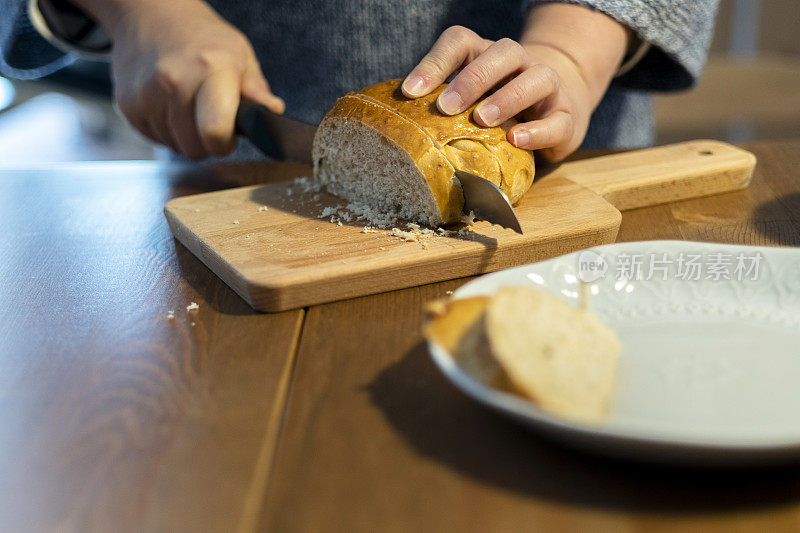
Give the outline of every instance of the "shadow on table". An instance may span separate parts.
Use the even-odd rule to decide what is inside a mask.
[[[259,314],[242,298],[184,246],[174,238],[177,264],[176,268],[178,276],[194,290],[202,299],[202,305],[208,305],[218,313],[230,315],[250,315]],[[170,265],[175,267],[174,263]]]
[[[800,193],[792,193],[763,203],[756,208],[752,216],[752,226],[776,245],[789,246],[800,246]]]
[[[665,467],[607,459],[562,448],[475,404],[447,382],[429,358],[425,344],[420,343],[407,353],[402,360],[385,370],[369,387],[372,401],[381,409],[388,420],[410,443],[417,451],[479,480],[521,493],[556,501],[601,507],[666,512],[701,512],[710,510],[769,506],[800,500],[800,468],[721,470]]]

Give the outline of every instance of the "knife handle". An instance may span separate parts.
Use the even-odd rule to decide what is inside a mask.
[[[733,191],[747,187],[752,177],[756,159],[752,153],[724,142],[712,140],[696,140],[563,163],[551,174],[564,177],[593,191],[607,200],[619,210],[624,210]]]
[[[239,104],[235,120],[235,132],[251,141],[256,147],[266,155],[273,159],[281,160],[285,160],[285,155],[272,135],[266,117],[273,114],[268,108],[249,99],[242,97]]]

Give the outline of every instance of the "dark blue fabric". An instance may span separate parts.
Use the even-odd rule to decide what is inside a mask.
[[[33,79],[47,75],[60,69],[74,62],[75,58],[62,52],[51,44],[36,31],[31,24],[27,13],[28,9],[26,0],[0,0],[0,57],[0,73],[6,76],[19,79]]]
[[[524,15],[523,2],[516,0],[363,0],[334,1],[328,0],[274,0],[259,2],[236,2],[228,0],[210,0],[211,4],[228,20],[233,22],[249,36],[258,52],[266,77],[275,93],[286,100],[288,116],[317,124],[337,98],[346,93],[386,79],[404,77],[417,63],[444,29],[456,24],[470,28],[483,37],[494,40],[504,37],[519,39]],[[613,86],[597,108],[583,147],[643,147],[653,142],[653,131],[650,94]]]

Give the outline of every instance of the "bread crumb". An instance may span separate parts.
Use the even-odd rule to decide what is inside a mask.
[[[383,247],[379,247],[380,250],[384,250],[387,248]]]
[[[268,209],[268,207],[264,205],[258,207],[258,212],[267,211]]]
[[[200,209],[199,208],[195,208],[194,211],[195,213],[199,213],[200,211]]]
[[[338,210],[342,208],[341,204],[334,207],[325,207],[321,213],[316,217],[322,219],[323,218],[332,217],[332,215],[336,215]]]
[[[461,221],[464,223],[468,226],[471,226],[475,224],[476,218],[475,212],[471,210],[469,214],[463,215],[465,214],[462,214]]]
[[[246,239],[250,239],[251,238],[251,234],[246,234],[245,237]]]
[[[359,233],[376,233],[393,237],[406,242],[416,242],[427,249],[432,238],[457,235],[466,236],[470,231],[466,228],[457,231],[440,227],[434,228],[422,227],[419,223],[407,222],[404,230],[397,224],[398,220],[394,217],[376,213],[366,206],[351,201],[347,206],[340,205],[324,207],[317,217],[321,219],[327,218],[333,224],[340,226],[345,222],[361,221],[368,222]],[[474,213],[470,214],[474,218]]]
[[[292,180],[291,186],[295,186],[299,188],[303,193],[315,193],[319,192],[322,188],[322,184],[312,179],[311,177],[304,176],[302,177],[297,177]],[[315,200],[318,199],[318,194],[317,197]]]
[[[174,310],[168,310],[167,313],[167,319],[170,321],[174,320],[175,318]]]
[[[423,248],[428,249],[428,241],[432,238],[437,236],[437,232],[429,228],[422,228],[419,224],[413,223],[408,223],[406,226],[407,230],[402,230],[396,227],[392,228],[388,235],[397,238],[406,242],[418,242]]]
[[[447,292],[446,290],[446,295],[452,295],[454,291],[452,290],[448,290]]]
[[[238,219],[235,219],[233,222],[233,224],[238,225],[240,223]]]
[[[412,232],[400,230],[401,229],[394,227],[388,235],[396,237],[401,240],[408,242],[417,242],[419,237]]]
[[[346,222],[359,221],[367,222],[367,225],[383,229],[387,229],[393,225],[397,224],[399,219],[395,216],[381,213],[366,205],[358,202],[349,202],[347,206],[339,205],[332,207],[325,207],[318,218],[323,218],[332,217],[331,222],[335,223],[341,220]]]
[[[195,302],[190,302],[190,303],[186,308],[187,312],[191,312],[189,313],[195,312],[199,310],[199,305]]]
[[[190,326],[193,327],[195,326],[195,322],[191,321],[193,322],[190,322]]]

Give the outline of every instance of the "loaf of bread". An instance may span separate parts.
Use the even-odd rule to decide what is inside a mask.
[[[606,417],[612,393],[620,344],[615,333],[590,312],[573,306],[550,293],[529,287],[504,287],[490,297],[453,300],[434,310],[435,318],[426,325],[426,336],[450,352],[466,372],[489,385],[522,395],[544,410],[562,417],[587,422],[599,422]]]
[[[433,226],[460,220],[463,207],[463,198],[460,184],[454,176],[454,169],[466,171],[490,180],[501,188],[513,203],[517,202],[533,183],[534,172],[532,153],[515,147],[506,140],[506,134],[513,121],[491,128],[481,127],[471,119],[475,105],[457,116],[445,116],[437,110],[435,102],[444,85],[421,99],[407,99],[400,90],[401,80],[390,80],[346,95],[338,100],[322,121],[315,136],[313,148],[314,177],[332,193],[348,200],[368,205],[378,212]]]

